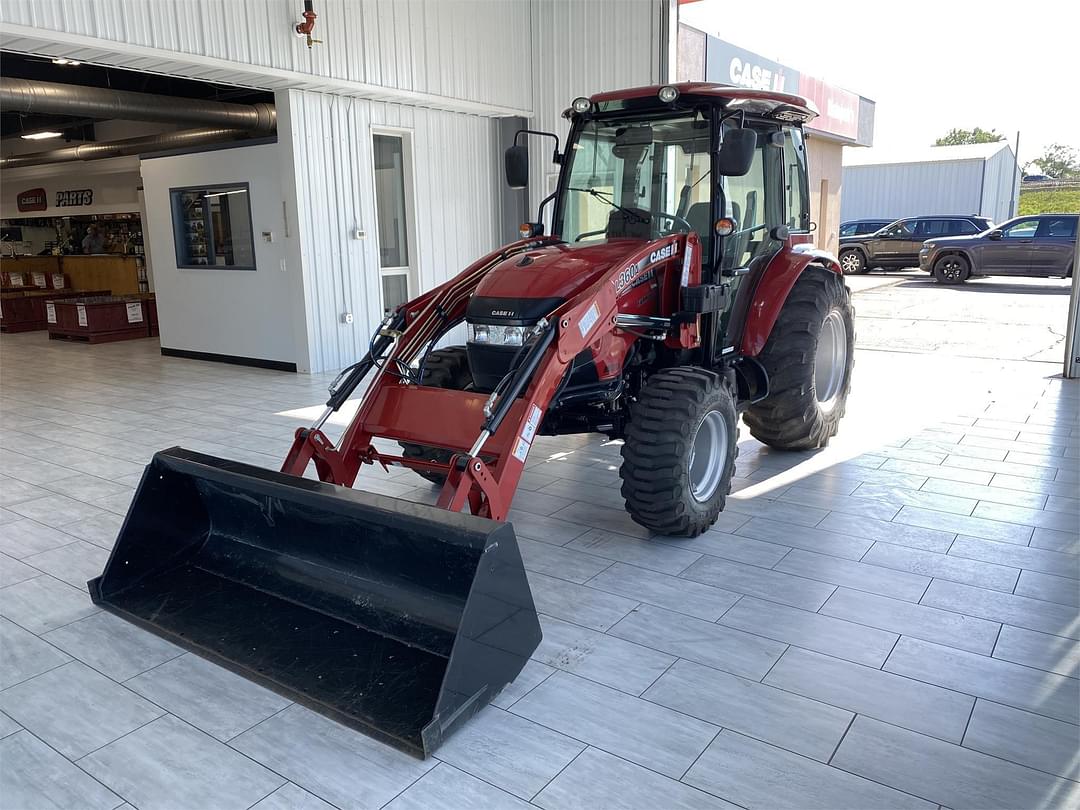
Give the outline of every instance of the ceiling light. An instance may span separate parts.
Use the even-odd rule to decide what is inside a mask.
[[[25,134],[21,136],[22,139],[33,140],[38,140],[61,137],[63,133],[55,131],[43,131],[29,134]]]
[[[80,61],[63,58],[55,58],[51,60],[53,64],[57,65],[76,66],[82,65]]]

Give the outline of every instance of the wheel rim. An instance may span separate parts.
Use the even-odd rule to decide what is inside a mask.
[[[843,387],[848,351],[846,327],[841,312],[832,308],[824,320],[818,342],[815,360],[815,388],[818,401],[823,410],[828,411],[834,407]]]
[[[688,470],[692,496],[699,502],[707,501],[714,495],[720,483],[728,453],[729,439],[727,426],[721,413],[714,410],[706,414],[702,419],[694,435],[688,460]]]
[[[958,259],[946,259],[941,262],[942,275],[950,280],[960,280],[962,273],[962,266]]]
[[[848,253],[841,257],[841,267],[845,273],[853,273],[858,271],[860,266],[859,257],[854,253]]]

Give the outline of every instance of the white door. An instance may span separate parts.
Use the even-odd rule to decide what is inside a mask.
[[[416,295],[416,267],[415,228],[413,210],[413,178],[411,160],[411,141],[409,133],[398,131],[374,131],[373,138],[374,175],[381,298],[384,315]]]

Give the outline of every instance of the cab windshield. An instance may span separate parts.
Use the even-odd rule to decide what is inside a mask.
[[[689,115],[680,118],[634,121],[621,120],[587,122],[570,150],[561,213],[561,237],[568,242],[586,242],[621,238],[652,239],[675,232],[697,231],[704,239],[710,232],[710,121],[699,116]]]

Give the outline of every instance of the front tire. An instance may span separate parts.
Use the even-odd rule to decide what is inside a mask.
[[[429,352],[424,365],[421,385],[454,390],[465,390],[472,386],[473,381],[465,347],[453,346]],[[449,463],[453,455],[453,451],[411,443],[400,442],[403,458]],[[423,478],[440,486],[445,482],[446,476],[441,473],[414,470]]]
[[[802,272],[788,296],[763,350],[757,359],[766,369],[770,386],[769,396],[748,408],[744,417],[753,437],[776,449],[803,450],[822,448],[837,433],[839,422],[845,412],[854,359],[854,311],[846,285],[833,271],[813,265]]]
[[[709,529],[723,509],[730,490],[737,452],[738,420],[732,390],[722,376],[698,367],[677,367],[659,371],[651,376],[631,407],[631,416],[623,447],[620,473],[627,510],[635,522],[658,534],[694,537]]]
[[[946,255],[937,259],[934,265],[933,272],[935,278],[939,283],[948,284],[957,284],[965,282],[970,277],[971,271],[970,263],[965,257],[958,255]]]
[[[839,261],[842,270],[845,275],[861,274],[867,272],[867,267],[865,258],[861,251],[857,249],[849,249],[840,253],[839,257]]]

